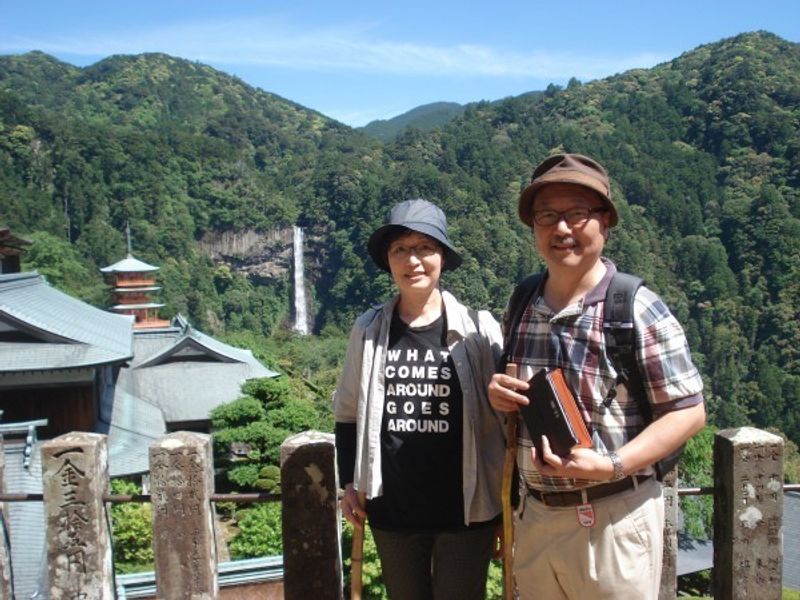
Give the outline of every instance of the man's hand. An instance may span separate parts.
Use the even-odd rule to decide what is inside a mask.
[[[608,481],[613,477],[613,465],[608,457],[602,455],[590,448],[574,448],[569,455],[562,457],[552,452],[547,436],[542,436],[542,452],[543,456],[539,457],[535,447],[531,447],[531,456],[535,467],[541,475],[552,477],[564,477],[589,480]]]
[[[529,402],[526,396],[517,393],[517,390],[526,390],[530,387],[526,381],[504,374],[494,374],[488,386],[488,395],[490,403],[495,410],[503,412],[514,412],[518,411],[520,405],[527,405]]]
[[[346,520],[353,524],[357,528],[361,529],[367,516],[365,510],[364,504],[360,501],[358,493],[356,492],[352,483],[346,485],[344,495],[340,501],[340,506],[342,514]]]

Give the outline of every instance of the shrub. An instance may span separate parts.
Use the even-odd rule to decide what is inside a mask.
[[[120,573],[136,572],[153,569],[154,555],[152,545],[153,536],[152,531],[152,512],[150,503],[138,503],[128,502],[113,505],[111,509],[112,532],[115,568]],[[125,480],[117,479],[111,481],[111,490],[113,494],[124,495],[141,493],[141,488],[135,484]]]
[[[245,396],[231,402],[222,404],[211,411],[210,416],[214,428],[222,429],[227,428],[240,427],[246,425],[251,422],[265,419],[266,413],[262,402],[255,398],[250,396]]]
[[[260,469],[255,485],[258,490],[269,493],[276,493],[280,492],[281,476],[280,468],[274,465],[267,465]]]
[[[281,506],[279,502],[268,502],[260,504],[253,508],[239,511],[239,532],[230,543],[229,548],[232,558],[239,559],[278,555],[283,553],[282,543]]]

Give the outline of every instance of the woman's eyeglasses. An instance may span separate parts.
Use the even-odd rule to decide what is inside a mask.
[[[408,246],[401,244],[394,245],[390,247],[388,253],[390,258],[398,260],[407,260],[413,253],[418,259],[426,258],[441,251],[438,245],[431,243],[422,243],[415,246]]]

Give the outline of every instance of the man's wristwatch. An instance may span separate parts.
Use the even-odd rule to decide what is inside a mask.
[[[612,451],[607,454],[613,464],[613,473],[611,481],[618,481],[623,479],[626,477],[623,466],[622,462],[619,456],[616,451]]]

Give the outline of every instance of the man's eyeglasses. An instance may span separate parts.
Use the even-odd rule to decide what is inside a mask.
[[[415,246],[408,246],[401,244],[394,245],[390,247],[388,253],[390,258],[398,260],[406,260],[413,254],[415,255],[420,259],[429,257],[434,254],[440,252],[440,247],[433,243],[422,243]]]
[[[581,207],[577,207],[564,211],[547,210],[533,211],[533,217],[534,221],[537,225],[544,226],[551,226],[556,224],[563,218],[569,226],[577,226],[585,224],[594,213],[599,213],[608,211],[606,207],[597,207],[593,208]]]

